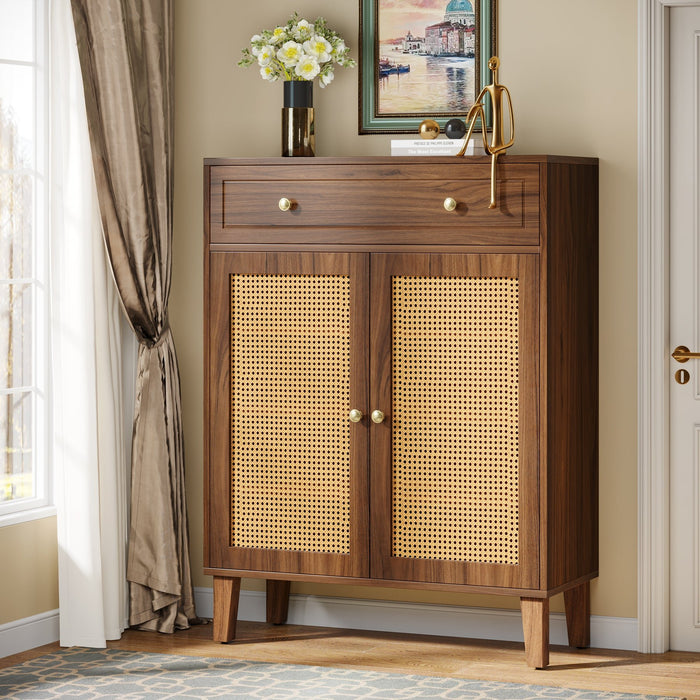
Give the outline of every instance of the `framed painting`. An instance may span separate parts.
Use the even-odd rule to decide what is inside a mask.
[[[447,120],[453,117],[465,117],[483,86],[491,82],[488,61],[491,56],[497,55],[496,36],[497,0],[360,0],[360,70],[359,133],[418,133],[420,122],[427,118],[437,119],[442,129]]]

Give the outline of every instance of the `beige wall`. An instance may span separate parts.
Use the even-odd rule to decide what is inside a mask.
[[[0,528],[0,558],[3,563],[0,578],[0,625],[44,612],[58,609],[56,522],[55,516],[25,523]]]
[[[500,0],[499,43],[502,62],[501,79],[512,91],[517,123],[516,152],[583,155],[600,157],[601,197],[601,434],[601,578],[593,584],[593,613],[636,618],[636,367],[633,353],[623,357],[604,348],[636,347],[636,0],[593,0],[583,3],[555,0]],[[255,68],[242,69],[235,65],[251,34],[285,20],[287,9],[277,0],[258,0],[253,4],[219,0],[176,0],[176,191],[174,273],[170,315],[181,365],[186,439],[190,525],[195,586],[211,586],[211,579],[202,575],[202,158],[212,156],[279,156],[281,85],[262,82]],[[334,83],[326,90],[315,89],[319,155],[387,155],[389,136],[357,136],[357,70],[339,70]],[[297,585],[295,590],[322,594],[516,607],[517,600],[373,588]],[[358,1],[299,0],[293,7],[308,18],[322,15],[357,49]]]
[[[636,348],[636,0],[589,0],[585,3],[562,0],[500,0],[499,29],[501,80],[512,90],[518,135],[514,152],[588,155],[600,157],[601,197],[601,359],[600,451],[601,463],[601,578],[593,584],[593,614],[636,618],[636,365],[631,356],[606,352],[606,348]],[[174,273],[170,312],[181,368],[184,409],[191,544],[195,586],[211,586],[211,580],[202,574],[202,158],[210,156],[278,156],[281,86],[263,83],[255,70],[236,67],[240,51],[254,32],[282,21],[286,16],[279,0],[258,0],[252,4],[226,0],[176,0],[176,183]],[[51,518],[0,529],[0,555],[5,563],[0,582],[0,624],[58,608],[55,518]],[[357,136],[357,71],[338,71],[336,81],[326,90],[315,90],[319,155],[386,155],[390,136]],[[299,585],[294,590],[322,594],[475,605],[517,606],[517,600],[386,589]],[[307,17],[325,16],[356,51],[359,0],[300,0],[292,7]]]

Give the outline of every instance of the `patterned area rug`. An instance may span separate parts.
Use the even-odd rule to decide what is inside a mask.
[[[124,651],[73,648],[45,655],[0,671],[0,697],[35,699],[44,698],[129,698],[143,700],[174,698],[189,700],[212,698],[283,700],[290,698],[328,700],[368,699],[395,700],[432,700],[442,698],[453,700],[529,700],[543,698],[563,698],[569,700],[657,700],[661,696],[639,695],[567,689],[538,686],[309,666],[240,661]]]

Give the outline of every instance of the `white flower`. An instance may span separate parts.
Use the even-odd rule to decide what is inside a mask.
[[[301,19],[296,25],[292,31],[294,38],[298,41],[302,41],[310,37],[312,33],[312,26],[306,19]]]
[[[303,48],[301,44],[293,41],[287,41],[280,49],[277,54],[277,57],[283,64],[286,68],[296,66],[303,54]]]
[[[326,39],[321,36],[316,35],[309,40],[303,43],[303,47],[306,52],[316,58],[319,63],[324,63],[330,60],[331,56],[332,46]]]
[[[274,67],[268,64],[261,67],[260,69],[260,73],[263,79],[270,81],[274,81],[278,80],[279,76],[274,72]]]
[[[312,80],[320,73],[320,66],[316,58],[313,56],[304,54],[295,67],[295,73],[304,80]]]
[[[328,72],[323,74],[319,78],[319,84],[321,88],[324,88],[330,84],[334,78],[334,74],[332,70]]]
[[[249,47],[243,49],[238,65],[247,67],[254,64],[258,66],[263,79],[270,81],[283,80],[299,80],[312,81],[317,77],[321,87],[326,87],[333,81],[336,64],[342,67],[353,67],[357,62],[349,57],[349,50],[344,41],[336,32],[329,28],[324,17],[319,17],[313,22],[300,18],[298,13],[294,12],[286,24],[263,30],[251,37]]]
[[[281,41],[283,41],[288,38],[287,31],[286,27],[282,26],[277,26],[272,32],[271,42],[274,44],[278,44]]]
[[[273,60],[274,56],[274,48],[270,45],[266,45],[261,48],[257,54],[258,62],[260,66],[267,66]]]

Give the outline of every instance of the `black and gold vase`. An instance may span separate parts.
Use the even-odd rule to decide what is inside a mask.
[[[300,81],[284,81],[284,105],[282,111],[282,156],[315,156],[315,141],[313,95],[313,81],[300,80]]]

